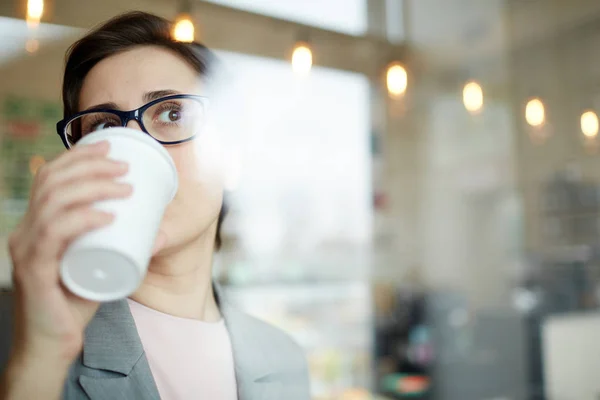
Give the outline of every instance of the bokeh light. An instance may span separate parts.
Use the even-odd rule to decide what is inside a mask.
[[[463,101],[464,105],[468,112],[475,114],[482,110],[484,101],[482,88],[480,84],[474,81],[471,81],[466,83],[463,89]]]
[[[37,52],[37,51],[39,48],[39,41],[36,39],[28,39],[25,46],[26,51],[31,54]]]
[[[34,27],[38,25],[40,21],[43,14],[44,8],[44,0],[27,0],[27,23],[30,27]]]
[[[46,161],[42,156],[38,155],[34,155],[30,158],[29,163],[29,170],[31,174],[35,176],[40,167],[44,165]]]
[[[309,73],[312,67],[313,58],[312,56],[312,52],[308,44],[301,42],[296,45],[293,51],[292,58],[292,68],[295,73],[303,75]]]
[[[195,41],[195,29],[194,25],[189,16],[184,14],[178,18],[175,24],[173,32],[173,36],[174,40],[181,42],[189,43]]]
[[[387,87],[389,95],[394,98],[400,97],[404,95],[407,89],[408,81],[408,75],[406,69],[401,64],[395,63],[388,67],[386,77]]]
[[[585,111],[581,116],[581,130],[584,135],[589,138],[593,138],[597,136],[599,131],[599,121],[598,117],[596,113],[592,111]]]
[[[525,117],[528,124],[534,127],[539,127],[544,124],[546,119],[545,114],[545,107],[542,101],[538,98],[534,98],[529,100],[526,106],[525,113]]]

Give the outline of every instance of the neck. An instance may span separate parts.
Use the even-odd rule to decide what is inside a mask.
[[[195,319],[211,322],[217,322],[221,317],[212,288],[212,260],[216,227],[211,227],[200,237],[165,255],[157,255],[151,260],[147,274],[142,284],[131,299],[158,311],[179,317]]]

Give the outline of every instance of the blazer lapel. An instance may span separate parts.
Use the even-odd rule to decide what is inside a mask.
[[[84,366],[101,371],[109,371],[96,376],[86,375],[79,376],[79,383],[91,400],[143,399],[148,400],[161,400],[138,334],[137,329],[126,300],[102,304],[86,331],[82,360]],[[214,292],[229,333],[234,357],[236,378],[238,389],[238,400],[279,400],[285,398],[285,389],[277,377],[277,362],[268,358],[269,352],[262,351],[272,345],[263,334],[263,326],[257,321],[228,304],[222,298],[220,288],[215,284]]]
[[[270,343],[264,343],[266,339],[261,334],[261,328],[254,319],[227,303],[223,298],[221,290],[216,284],[214,290],[222,314],[228,329],[234,357],[236,378],[238,389],[238,400],[279,400],[285,398],[285,392],[282,383],[276,379],[278,371],[274,367],[275,363],[266,356],[263,350]]]
[[[115,302],[103,304],[86,330],[82,359],[83,365],[93,369],[113,372],[114,378],[103,374],[99,376],[79,376],[79,382],[86,393],[93,400],[138,399],[161,400],[159,395],[132,316],[126,299]]]
[[[278,400],[286,398],[284,389],[282,383],[274,381],[276,382],[254,382],[250,384],[244,384],[240,387],[238,387],[238,392],[239,400]]]

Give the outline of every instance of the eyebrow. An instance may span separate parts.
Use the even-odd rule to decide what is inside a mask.
[[[168,89],[162,90],[152,91],[144,93],[143,98],[143,102],[147,103],[160,98],[173,95],[182,93],[176,90]],[[103,103],[92,106],[87,108],[82,111],[90,111],[103,109],[120,110],[116,103],[112,102],[106,102],[108,103]]]
[[[159,90],[155,91],[147,92],[143,95],[144,102],[150,102],[157,99],[164,97],[173,95],[180,94],[180,92],[175,90],[169,89],[165,89],[167,90]]]
[[[103,103],[99,104],[89,107],[82,111],[83,112],[91,111],[95,110],[104,109],[118,109],[118,107],[116,103],[112,102],[106,102],[108,103]]]

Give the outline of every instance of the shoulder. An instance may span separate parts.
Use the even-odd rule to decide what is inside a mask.
[[[310,399],[310,386],[308,369],[305,354],[301,347],[285,332],[265,322],[233,308],[222,309],[227,325],[232,344],[237,373],[244,381],[263,382],[276,382],[284,387],[289,399]]]
[[[244,347],[252,347],[258,351],[270,362],[276,367],[283,370],[298,369],[304,369],[306,365],[306,358],[303,350],[295,340],[291,336],[280,329],[266,322],[237,309],[230,308],[224,314],[228,327],[230,336],[234,346],[241,344]]]

